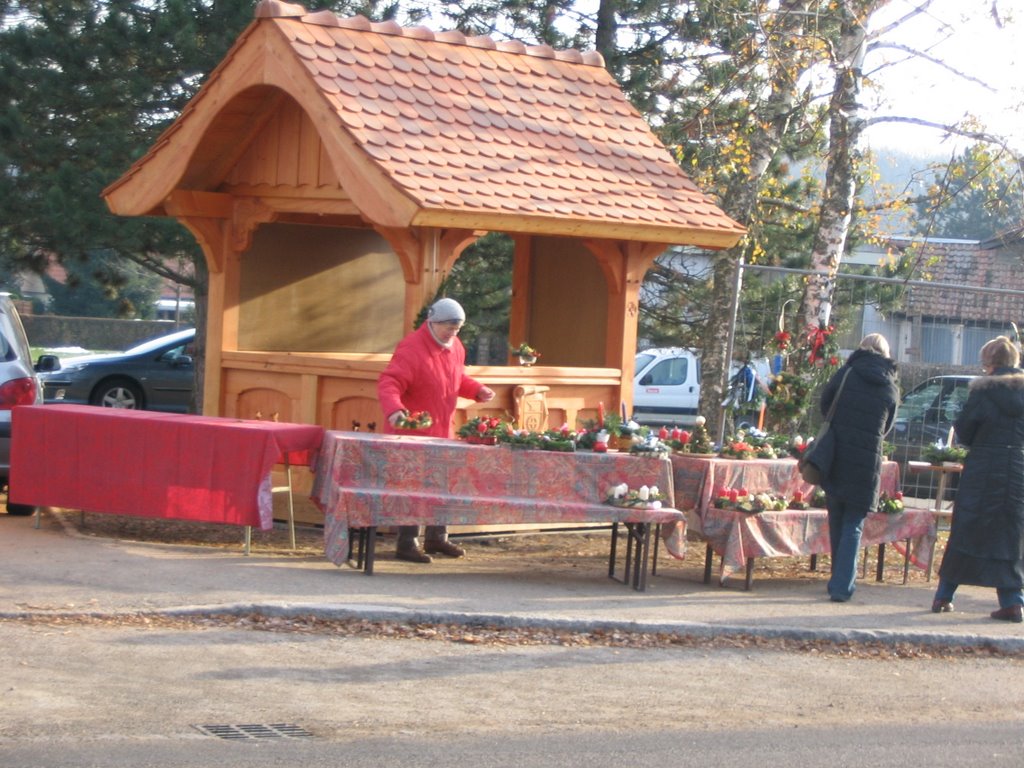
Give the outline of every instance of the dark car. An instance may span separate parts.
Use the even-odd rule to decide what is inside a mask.
[[[901,464],[901,475],[904,492],[917,497],[931,497],[938,480],[929,472],[913,474],[908,471],[906,461],[921,460],[924,447],[937,442],[947,443],[953,424],[967,399],[969,383],[976,377],[969,375],[948,375],[929,378],[906,393],[902,398],[893,429],[886,439],[894,445],[893,458]],[[955,490],[955,483],[950,483],[950,491]]]
[[[73,357],[62,362],[54,355],[41,355],[36,366],[42,383],[45,403],[87,404],[106,407],[187,413],[190,408],[194,386],[194,369],[193,358],[195,329],[187,329],[148,340],[122,353]]]

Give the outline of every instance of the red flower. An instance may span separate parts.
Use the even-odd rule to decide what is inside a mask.
[[[829,360],[829,365],[834,366],[838,365],[839,362],[836,356],[831,356]]]
[[[896,491],[894,495],[894,498],[898,500],[902,500],[903,498],[903,493],[900,491]]]
[[[681,431],[678,439],[684,445],[689,443],[691,438],[691,433],[687,431]]]
[[[477,431],[482,434],[486,432],[489,428],[487,423],[483,421],[479,421],[477,425]]]
[[[742,487],[739,490],[739,495],[743,496],[747,496],[748,495],[748,491],[746,488]]]

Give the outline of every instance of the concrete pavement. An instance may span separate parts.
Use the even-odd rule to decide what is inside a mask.
[[[663,557],[643,594],[608,578],[606,564],[596,563],[593,569],[546,567],[535,558],[474,561],[472,549],[465,560],[438,559],[426,566],[389,560],[386,547],[371,578],[349,567],[336,568],[322,556],[273,555],[187,546],[128,542],[84,536],[46,514],[36,529],[33,518],[0,514],[0,617],[86,612],[101,614],[133,612],[184,613],[250,612],[377,620],[486,623],[507,626],[530,625],[570,629],[611,628],[702,636],[740,634],[811,639],[902,642],[943,645],[990,645],[1007,651],[1024,652],[1024,625],[993,621],[987,614],[996,607],[994,589],[962,587],[952,614],[931,614],[933,584],[860,582],[854,600],[843,605],[828,601],[823,579],[759,578],[748,593],[739,578],[725,587],[702,584],[700,571]]]

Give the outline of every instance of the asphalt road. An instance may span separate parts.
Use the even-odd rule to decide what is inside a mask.
[[[684,766],[907,766],[1020,766],[1024,729],[1024,661],[999,657],[876,658],[738,647],[620,648],[602,646],[500,645],[211,627],[179,628],[30,622],[0,619],[0,660],[5,671],[0,689],[0,766],[7,768],[160,767],[367,766],[618,766],[638,764]],[[286,725],[275,738],[218,738],[200,726],[242,733],[241,725]]]

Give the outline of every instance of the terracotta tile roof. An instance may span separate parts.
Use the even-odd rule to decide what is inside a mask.
[[[679,167],[605,69],[600,54],[562,51],[416,27],[404,28],[392,22],[373,23],[362,17],[340,18],[327,11],[308,13],[302,6],[263,0],[256,7],[256,26],[271,25],[280,32],[342,128],[417,208],[412,224],[437,225],[454,213],[485,221],[496,216],[545,221],[552,234],[585,234],[586,224],[618,225],[635,235],[638,228],[652,231],[651,241],[684,230],[704,231],[708,237],[684,240],[721,247],[732,246],[744,230],[701,192]],[[536,228],[536,221],[507,229],[525,231]]]
[[[1001,323],[1024,320],[1024,297],[1002,293],[973,291],[964,288],[992,288],[1024,292],[1024,270],[1022,266],[1022,247],[1019,240],[1004,244],[994,240],[983,242],[964,240],[914,240],[908,239],[892,239],[889,244],[901,251],[911,247],[920,248],[920,278],[942,284],[936,288],[916,286],[907,294],[905,313],[909,316],[920,316],[953,320]]]

